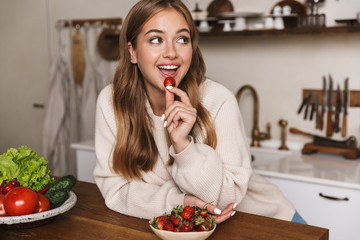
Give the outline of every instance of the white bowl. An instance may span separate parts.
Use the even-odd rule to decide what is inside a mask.
[[[151,225],[152,219],[149,223],[152,230],[160,239],[165,240],[204,240],[211,236],[213,232],[214,232],[216,228],[216,223],[213,229],[209,231],[195,232],[173,232],[169,231],[161,230],[155,228]]]
[[[7,227],[22,228],[38,226],[46,223],[52,219],[56,216],[68,211],[69,210],[74,207],[77,201],[77,198],[74,192],[70,191],[69,194],[69,198],[60,206],[54,209],[38,213],[31,214],[19,216],[12,216],[0,217],[0,228],[4,227],[7,228]]]

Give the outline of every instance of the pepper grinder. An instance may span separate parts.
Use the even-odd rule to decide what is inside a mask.
[[[285,120],[281,119],[279,122],[279,124],[281,128],[281,146],[277,149],[282,150],[289,150],[289,149],[286,145],[286,128],[288,124],[289,123]]]

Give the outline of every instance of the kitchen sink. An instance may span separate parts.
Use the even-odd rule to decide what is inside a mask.
[[[257,169],[261,169],[268,168],[272,166],[280,164],[281,160],[285,159],[291,155],[292,155],[297,152],[302,148],[302,144],[294,142],[295,143],[289,143],[288,146],[290,150],[277,150],[280,145],[280,141],[274,140],[269,140],[267,141],[262,141],[261,143],[261,147],[257,148],[258,147],[252,147],[251,146],[250,151],[252,155],[252,164],[253,168]]]

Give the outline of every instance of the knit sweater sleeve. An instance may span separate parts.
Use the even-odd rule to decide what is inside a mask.
[[[174,157],[175,161],[172,170],[172,175],[176,183],[184,193],[195,195],[206,202],[212,202],[221,208],[225,208],[230,202],[241,202],[247,192],[247,188],[252,171],[250,163],[251,156],[244,128],[237,101],[232,93],[224,87],[208,79],[204,84],[201,101],[203,105],[210,113],[212,117],[216,128],[217,140],[217,147],[214,149],[204,144],[200,134],[196,135],[187,148],[176,155],[174,149],[170,147],[170,154]]]
[[[113,147],[116,137],[116,125],[111,96],[112,96],[112,89],[110,85],[100,93],[98,99],[96,113],[95,142],[95,148],[97,159],[96,166],[94,170],[94,176],[96,183],[102,194],[105,200],[107,207],[115,211],[128,215],[136,217],[150,219],[153,217],[161,215],[165,212],[170,210],[175,206],[182,204],[184,195],[178,188],[173,180],[162,178],[150,172],[148,178],[152,181],[146,181],[143,179],[136,179],[129,181],[120,175],[115,173],[112,169],[112,163]]]

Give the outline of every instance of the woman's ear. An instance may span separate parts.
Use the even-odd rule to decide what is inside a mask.
[[[137,63],[136,52],[131,43],[132,42],[128,42],[128,50],[130,54],[131,59],[131,63],[135,64]]]

